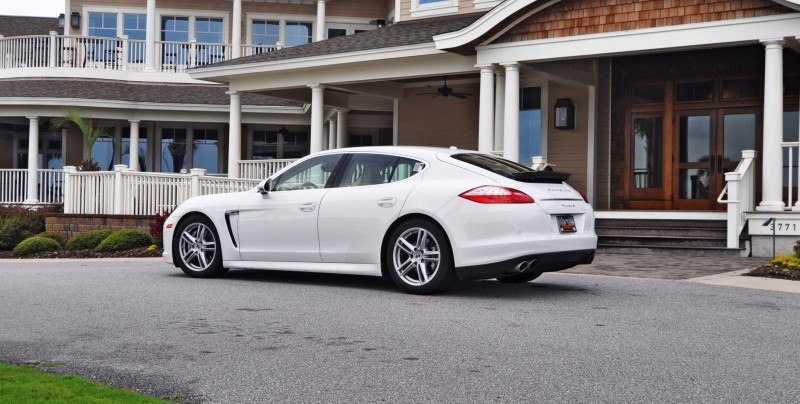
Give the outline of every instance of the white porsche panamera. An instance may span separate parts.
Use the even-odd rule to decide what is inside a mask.
[[[288,166],[250,191],[194,197],[179,205],[164,224],[164,259],[193,277],[214,277],[225,273],[229,267],[382,276],[390,279],[399,287],[411,293],[433,293],[442,290],[457,279],[495,278],[505,282],[528,282],[542,274],[592,262],[597,243],[593,210],[580,193],[566,183],[568,174],[536,170],[495,156],[457,149],[410,147],[366,147],[326,151],[308,156]]]

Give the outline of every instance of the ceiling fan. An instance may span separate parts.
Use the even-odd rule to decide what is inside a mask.
[[[461,92],[456,92],[451,88],[447,86],[447,79],[445,76],[444,80],[444,84],[442,87],[438,88],[436,92],[423,93],[419,93],[416,95],[434,95],[430,98],[443,97],[448,97],[452,96],[461,99],[465,99],[472,95],[471,93]]]

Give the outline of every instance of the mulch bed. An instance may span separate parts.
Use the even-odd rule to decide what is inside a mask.
[[[800,281],[800,270],[783,268],[782,266],[776,266],[772,264],[768,264],[755,269],[743,275],[747,276],[764,277]]]
[[[5,259],[48,258],[52,259],[83,258],[123,258],[146,257],[162,257],[163,249],[158,249],[148,252],[146,247],[134,249],[114,252],[98,252],[92,249],[84,250],[65,250],[40,253],[28,256],[20,256],[16,255],[11,251],[0,251],[0,259]]]

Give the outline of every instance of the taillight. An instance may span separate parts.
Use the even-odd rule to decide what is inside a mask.
[[[588,199],[586,195],[583,191],[578,190],[578,192],[581,196],[586,204],[587,202],[588,204]]]
[[[510,188],[497,186],[481,186],[462,193],[458,196],[477,203],[486,204],[504,204],[527,203],[534,203],[533,198],[518,190]]]

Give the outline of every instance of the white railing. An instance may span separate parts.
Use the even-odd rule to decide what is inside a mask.
[[[720,203],[727,204],[727,248],[739,248],[739,237],[746,223],[746,212],[754,211],[755,205],[755,160],[757,156],[757,152],[753,150],[744,150],[742,153],[742,158],[735,171],[725,173],[726,185],[717,200]]]
[[[242,49],[241,56],[248,56],[260,54],[270,52],[281,49],[283,47],[279,44],[275,45],[260,45],[246,44],[242,45]]]
[[[124,165],[115,165],[115,172],[78,172],[75,167],[64,167],[64,212],[70,214],[113,214],[150,215],[173,210],[178,205],[190,197],[211,194],[244,191],[255,187],[259,180],[235,179],[208,176],[205,169],[192,169],[189,174],[148,173],[131,171]]]
[[[0,169],[0,203],[7,204],[11,204],[24,203],[28,198],[27,189],[28,173],[28,169]],[[63,202],[63,171],[54,169],[37,169],[37,175],[38,189],[37,193],[38,203],[43,204],[58,204]]]
[[[782,142],[781,145],[783,149],[784,167],[787,172],[788,192],[786,205],[790,210],[796,203],[800,202],[800,188],[797,188],[797,192],[794,192],[800,180],[800,142]]]
[[[241,178],[261,180],[266,179],[298,159],[268,159],[266,160],[244,160],[239,162],[240,174]]]
[[[51,31],[51,35],[41,35],[6,37],[0,36],[0,69],[45,68],[83,68],[128,71],[142,71],[145,65],[146,51],[146,41],[129,39],[126,35],[119,38],[109,38],[85,36],[64,36]],[[194,39],[187,42],[165,41],[156,41],[156,60],[154,61],[157,71],[183,73],[189,68],[221,62],[232,58],[232,45],[221,43],[199,43]],[[242,57],[281,49],[281,45],[242,45]]]

